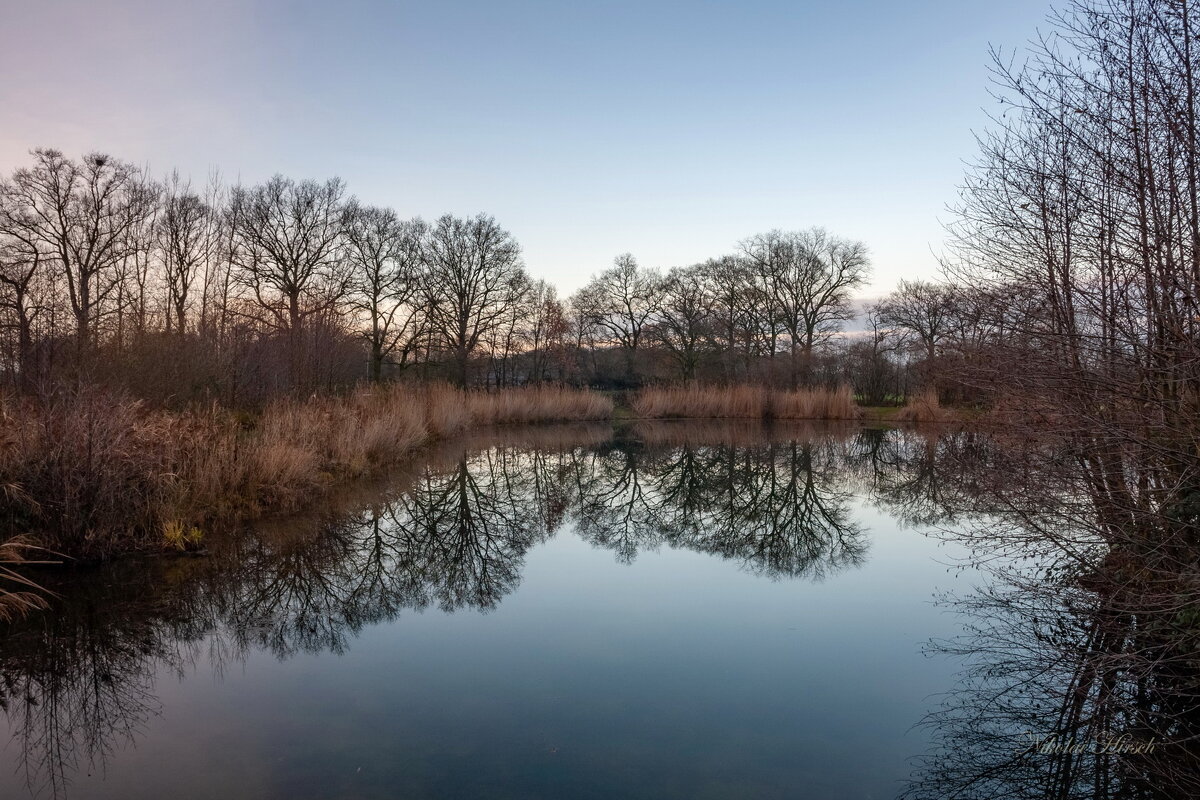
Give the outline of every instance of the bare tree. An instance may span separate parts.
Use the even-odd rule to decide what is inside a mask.
[[[384,362],[398,356],[400,365],[406,364],[416,344],[423,317],[420,299],[424,277],[421,246],[427,227],[420,219],[401,221],[393,210],[374,207],[364,207],[353,204],[348,211],[347,240],[347,256],[352,269],[349,298],[352,307],[366,318],[367,324],[364,333],[369,349],[368,376],[373,383],[381,381]]]
[[[754,266],[761,281],[766,298],[788,337],[791,360],[790,376],[793,387],[799,383],[801,362],[807,372],[816,343],[839,329],[841,323],[853,316],[850,302],[853,291],[865,283],[869,267],[866,248],[863,243],[838,238],[818,227],[802,231],[786,232],[777,230],[751,237],[739,243],[741,252]]]
[[[348,283],[344,249],[347,214],[342,180],[333,178],[321,183],[310,180],[297,182],[277,175],[262,185],[248,189],[236,188],[232,194],[229,214],[232,237],[232,256],[237,279],[251,294],[256,307],[266,314],[262,321],[287,336],[292,383],[301,381],[303,333],[306,320],[324,317],[344,296]]]
[[[709,336],[713,320],[713,299],[711,290],[705,278],[704,264],[691,267],[678,267],[670,270],[663,281],[657,316],[653,326],[654,339],[664,346],[678,366],[681,380],[689,381],[696,378],[701,355]]]
[[[1200,437],[1195,425],[1200,390],[1200,218],[1200,159],[1198,155],[1196,83],[1200,22],[1189,2],[1076,0],[1053,18],[1054,35],[1033,45],[1028,60],[1018,63],[997,54],[994,68],[1001,101],[1007,110],[981,139],[979,163],[967,176],[954,229],[956,246],[950,268],[961,284],[990,299],[988,315],[1006,334],[991,343],[989,364],[973,371],[972,379],[1039,402],[1061,414],[1069,409],[1074,427],[1089,438],[1101,431],[1159,448],[1168,440],[1192,454]]]
[[[713,347],[721,356],[725,380],[730,381],[747,374],[749,357],[755,347],[756,331],[754,308],[756,292],[751,267],[745,259],[735,256],[725,256],[706,261],[701,267],[711,297],[712,311],[708,333]]]
[[[306,317],[319,313],[337,302],[345,286],[343,250],[346,215],[343,184],[337,177],[322,183],[309,180],[298,182],[277,175],[263,185],[249,189],[238,188],[233,191],[230,213],[239,280],[249,288],[260,307],[268,312],[276,327],[282,330],[298,331]]]
[[[658,306],[662,290],[661,277],[653,271],[640,269],[635,258],[629,252],[615,257],[613,267],[599,274],[575,295],[573,303],[581,312],[589,325],[601,332],[606,339],[622,349],[626,357],[626,378],[634,378],[634,359]]]
[[[65,279],[70,307],[75,320],[76,343],[82,353],[96,333],[95,325],[102,305],[119,286],[120,268],[140,244],[132,234],[155,209],[156,189],[136,167],[95,152],[75,163],[56,150],[40,149],[33,151],[34,167],[18,169],[5,185],[6,204],[5,225],[10,233],[36,246],[44,256],[53,260]]]
[[[234,249],[234,238],[230,215],[227,211],[231,192],[224,184],[219,173],[213,170],[206,185],[202,202],[212,210],[206,219],[205,234],[209,256],[204,262],[200,290],[200,303],[197,326],[200,333],[213,339],[218,349],[222,348],[231,317],[230,305],[239,287],[234,280],[234,270],[232,260]]]
[[[43,275],[43,254],[34,243],[15,237],[0,239],[0,308],[12,322],[0,317],[0,327],[8,326],[15,327],[17,334],[17,346],[15,367],[20,387],[26,391],[32,389],[33,371],[34,329],[35,319],[41,309],[35,294],[35,281]],[[0,209],[0,226],[3,226],[2,213]]]
[[[955,318],[954,286],[929,282],[901,280],[897,289],[881,301],[876,309],[879,321],[882,325],[894,327],[902,333],[916,338],[927,360],[932,361],[937,355],[937,349],[949,332]]]
[[[899,345],[899,335],[881,320],[879,304],[868,306],[866,313],[866,335],[849,343],[844,361],[847,372],[846,379],[854,388],[856,393],[862,395],[870,405],[882,405],[889,399],[889,395],[902,395],[905,391],[900,379],[900,367],[892,358]]]
[[[426,304],[432,329],[453,356],[455,382],[465,387],[469,379],[469,362],[472,354],[481,341],[503,324],[507,312],[528,288],[520,258],[520,247],[510,233],[501,228],[492,217],[481,214],[469,219],[446,215],[438,219],[426,235],[423,250],[427,276],[425,283]]]
[[[562,380],[567,373],[566,348],[571,326],[566,311],[553,286],[545,281],[539,280],[533,283],[528,299],[526,340],[530,349],[531,361],[529,379],[536,384],[547,379],[553,371],[557,374],[557,379]]]
[[[168,333],[173,327],[178,334],[187,332],[187,316],[191,305],[193,284],[209,259],[211,242],[210,231],[213,209],[198,196],[190,191],[190,186],[174,172],[167,184],[160,213],[156,221],[154,233],[167,291],[167,312],[164,322]]]

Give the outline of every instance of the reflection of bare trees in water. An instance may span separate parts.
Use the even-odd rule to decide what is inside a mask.
[[[218,671],[257,649],[284,658],[300,652],[343,651],[361,628],[417,608],[490,610],[518,586],[528,550],[567,525],[586,539],[631,561],[640,550],[664,546],[710,553],[769,577],[820,577],[862,562],[866,549],[865,533],[850,517],[851,491],[922,520],[950,513],[959,496],[952,479],[970,470],[942,466],[944,459],[967,452],[961,445],[930,443],[916,434],[853,432],[782,426],[770,430],[738,424],[703,428],[663,424],[613,436],[609,427],[538,432],[535,440],[491,439],[432,452],[388,494],[347,500],[349,512],[264,526],[253,536],[231,537],[202,558],[157,559],[113,565],[101,571],[61,576],[62,603],[54,611],[12,625],[0,643],[0,679],[8,721],[20,741],[30,786],[60,796],[74,770],[102,766],[111,749],[133,739],[158,709],[154,681],[165,671],[182,675],[202,657]]]
[[[372,569],[378,583],[404,607],[422,608],[433,604],[446,611],[466,606],[483,610],[490,609],[518,585],[525,552],[553,531],[552,520],[546,518],[544,486],[557,458],[521,451],[490,450],[470,459],[465,454],[451,471],[426,470],[403,495],[385,506],[371,511],[368,523],[359,529],[369,532]]]
[[[865,492],[882,508],[901,522],[921,527],[952,525],[958,518],[989,512],[989,506],[983,489],[990,471],[995,445],[987,438],[972,432],[958,432],[942,434],[908,430],[862,429],[846,442],[848,467]]]
[[[145,569],[141,563],[114,568],[104,581],[84,580],[52,613],[28,619],[7,631],[0,650],[0,702],[19,745],[26,782],[34,794],[61,797],[75,769],[100,767],[115,748],[134,742],[149,719],[159,711],[154,682],[161,673],[181,673],[193,661],[209,616],[191,617],[188,602],[147,602],[144,598],[161,596],[165,585],[180,578],[194,564],[186,562],[166,568]]]
[[[734,560],[753,572],[773,577],[816,577],[861,563],[867,547],[863,530],[850,519],[840,440],[827,436],[762,442],[752,445],[684,443],[680,446],[645,447],[638,441],[588,453],[580,469],[579,531],[588,541],[614,550],[623,561],[632,560],[639,551],[664,545],[695,550]]]
[[[154,680],[164,671],[185,673],[203,653],[217,669],[260,648],[284,658],[299,652],[345,651],[350,637],[366,625],[433,604],[448,611],[463,607],[490,609],[517,586],[526,552],[556,527],[564,509],[558,492],[565,456],[561,452],[492,449],[422,469],[397,496],[348,515],[264,527],[258,534],[226,542],[207,557],[115,565],[98,573],[62,576],[63,607],[12,626],[0,643],[0,683],[7,720],[20,741],[30,789],[61,797],[74,770],[101,767],[114,746],[135,740],[146,721],[158,711]]]
[[[1177,490],[1188,478],[1161,462],[1073,457],[1070,450],[1024,448],[996,465],[997,479],[985,494],[997,515],[991,526],[964,529],[957,535],[991,558],[994,587],[952,601],[970,623],[963,638],[936,644],[934,649],[967,659],[962,684],[927,721],[938,745],[925,759],[907,795],[912,798],[1200,798],[1200,553],[1194,492]]]
[[[1154,620],[1148,615],[1119,612],[1088,591],[1052,582],[1039,587],[1026,583],[976,594],[958,603],[971,621],[968,634],[954,641],[937,643],[937,650],[966,659],[964,681],[925,722],[933,731],[937,748],[921,760],[917,777],[906,798],[1188,798],[1200,796],[1200,762],[1197,670],[1194,637],[1169,616]]]

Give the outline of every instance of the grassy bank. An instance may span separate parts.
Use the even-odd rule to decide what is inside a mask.
[[[255,416],[234,414],[220,409],[179,413],[147,409],[135,400],[99,390],[83,390],[40,404],[6,401],[0,409],[0,523],[9,533],[27,535],[44,548],[76,558],[97,559],[128,550],[199,547],[213,526],[301,508],[322,498],[340,483],[395,465],[429,442],[485,425],[607,419],[612,417],[612,401],[596,393],[555,388],[512,389],[498,394],[468,393],[441,386],[410,388],[392,386],[360,390],[351,395],[274,403]]]
[[[279,401],[252,415],[214,407],[202,411],[174,412],[152,409],[129,397],[93,388],[62,394],[43,404],[0,398],[0,539],[22,536],[20,553],[33,544],[79,559],[98,559],[131,550],[200,548],[211,530],[269,514],[294,511],[321,501],[341,484],[394,467],[431,442],[493,425],[615,419],[614,402],[600,393],[552,387],[511,389],[496,393],[464,392],[442,385],[415,387],[390,386],[361,389],[348,395]],[[861,420],[865,416],[849,389],[776,390],[752,386],[649,387],[632,397],[626,418],[716,420]],[[889,422],[940,422],[950,417],[931,394],[889,413]]]

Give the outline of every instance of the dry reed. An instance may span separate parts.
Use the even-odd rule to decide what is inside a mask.
[[[559,387],[534,387],[509,390],[493,394],[470,394],[467,405],[475,425],[522,423],[531,422],[539,423],[595,420],[612,418],[613,404],[611,400],[597,393],[576,391]]]
[[[799,390],[771,393],[770,398],[771,406],[769,416],[778,419],[819,420],[856,420],[862,416],[862,411],[855,401],[853,391],[847,386],[841,386],[836,389],[819,389]]]
[[[9,565],[19,565],[29,563],[48,563],[43,561],[33,562],[25,556],[28,551],[42,549],[32,544],[27,536],[16,536],[0,544],[0,620],[9,620],[47,607],[47,593],[43,588],[26,576],[15,570]]]
[[[843,424],[812,420],[782,420],[766,425],[764,421],[731,418],[703,420],[639,420],[630,429],[639,442],[657,447],[724,445],[734,447],[756,447],[764,444],[794,441],[816,441],[834,438],[843,438],[859,428],[850,421]]]
[[[657,387],[644,390],[635,397],[632,407],[635,416],[645,419],[684,418],[695,419],[724,419],[853,420],[860,418],[861,412],[849,387],[790,390],[776,390],[755,386],[689,386],[685,387]]]
[[[928,423],[945,423],[957,421],[957,417],[954,412],[941,406],[936,389],[928,388],[921,393],[910,398],[906,405],[896,413],[894,419],[899,422],[923,424]]]

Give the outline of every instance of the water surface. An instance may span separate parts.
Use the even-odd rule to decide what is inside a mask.
[[[948,475],[939,453],[962,442],[898,431],[666,424],[625,430],[586,426],[493,433],[440,447],[383,487],[367,487],[317,516],[269,523],[248,536],[213,534],[206,556],[138,560],[60,577],[55,610],[13,627],[0,643],[6,735],[0,796],[132,797],[691,798],[884,798],[897,796],[928,740],[916,724],[953,682],[956,664],[921,652],[928,639],[955,635],[962,621],[933,603],[935,593],[976,579],[948,566],[960,553],[923,534],[932,527],[959,524],[961,475]]]

